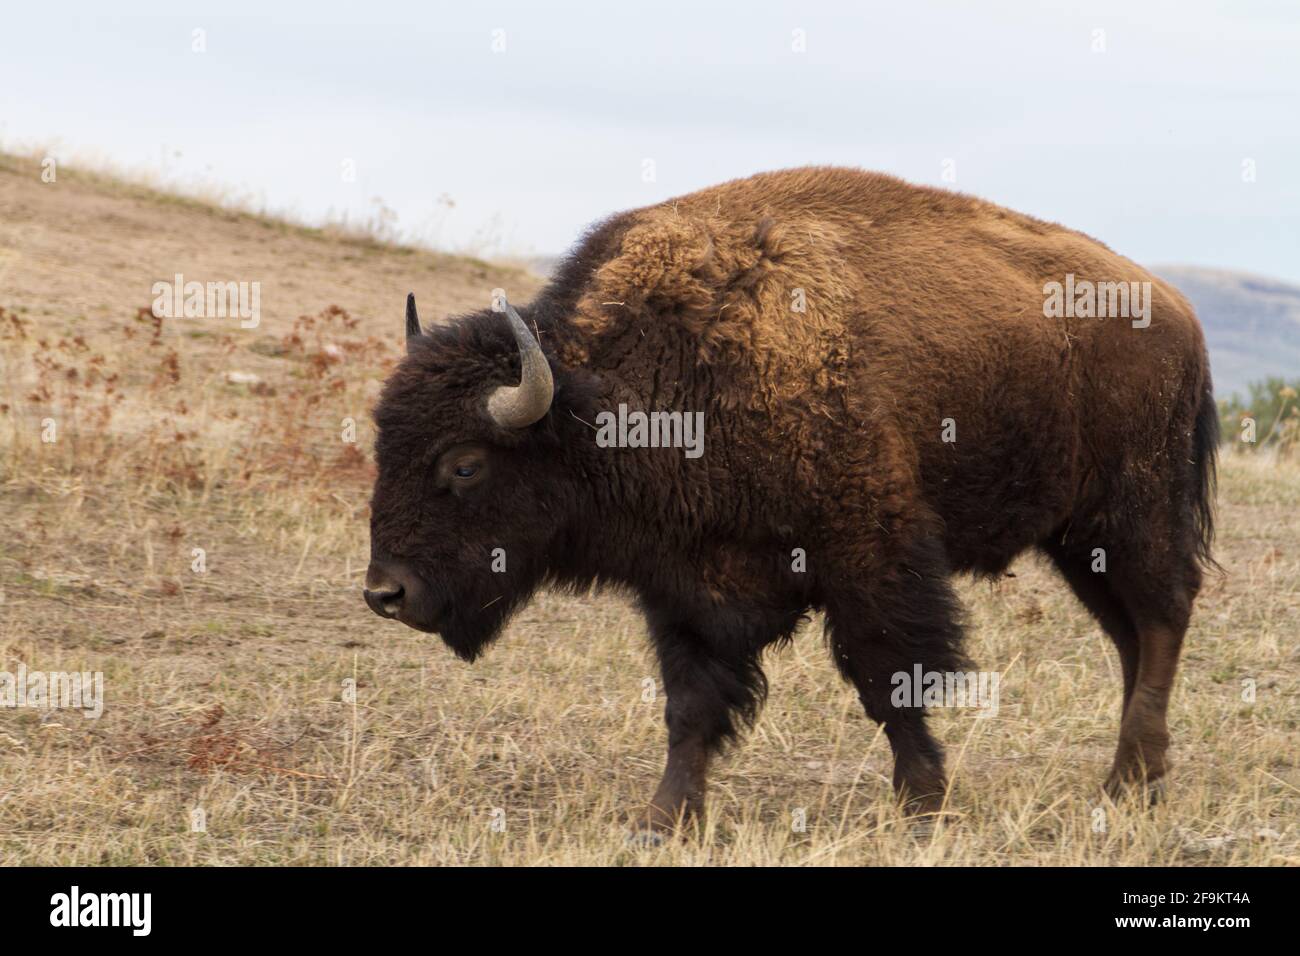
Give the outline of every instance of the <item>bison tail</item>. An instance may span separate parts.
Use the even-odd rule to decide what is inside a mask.
[[[1202,566],[1208,569],[1223,570],[1213,558],[1211,552],[1214,534],[1214,505],[1217,482],[1216,462],[1220,441],[1220,426],[1217,406],[1213,396],[1212,384],[1207,366],[1206,379],[1194,427],[1191,465],[1193,469],[1191,486],[1196,555]]]

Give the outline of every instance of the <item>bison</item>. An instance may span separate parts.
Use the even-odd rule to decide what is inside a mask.
[[[961,672],[961,612],[949,579],[959,571],[994,578],[1028,548],[1045,554],[1116,645],[1123,674],[1123,711],[1108,792],[1151,791],[1166,773],[1167,704],[1188,619],[1210,554],[1217,420],[1203,335],[1190,304],[1170,286],[1089,236],[961,194],[911,185],[886,175],[842,168],[803,168],[741,179],[604,220],[582,237],[544,290],[518,311],[500,296],[491,307],[424,330],[408,297],[407,350],[375,408],[377,466],[365,600],[376,614],[440,636],[461,659],[476,659],[538,587],[617,586],[633,595],[645,616],[666,692],[667,763],[660,785],[635,824],[646,832],[672,829],[702,810],[709,760],[755,718],[767,687],[760,660],[765,649],[789,641],[805,615],[820,609],[833,661],[890,740],[895,791],[911,814],[939,813],[947,788],[941,747],[927,729],[924,708],[892,697],[898,674]],[[702,416],[701,455],[643,440],[601,441],[601,418],[615,410]],[[1115,290],[1132,291],[1140,317],[1104,314],[1123,309]]]

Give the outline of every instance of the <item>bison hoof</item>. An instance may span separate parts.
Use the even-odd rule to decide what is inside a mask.
[[[906,822],[907,830],[911,837],[918,842],[928,842],[934,837],[938,815],[931,814],[917,817],[909,817]]]
[[[942,782],[922,788],[904,788],[899,795],[901,809],[905,817],[922,820],[928,819],[932,820],[943,813],[945,801],[946,787]]]
[[[1155,806],[1165,799],[1167,789],[1164,777],[1151,780],[1141,777],[1133,777],[1112,773],[1104,787],[1105,794],[1116,803],[1129,799],[1139,799],[1147,806]]]
[[[671,812],[652,804],[630,815],[628,822],[628,830],[627,843],[642,847],[653,847],[662,846],[668,838],[690,824],[696,815],[690,810]]]
[[[635,828],[626,832],[624,836],[624,843],[631,848],[639,850],[648,849],[653,849],[661,847],[666,843],[669,834],[664,831],[639,828]]]

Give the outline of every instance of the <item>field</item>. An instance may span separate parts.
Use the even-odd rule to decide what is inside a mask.
[[[373,398],[400,351],[402,297],[414,288],[426,319],[485,304],[495,286],[526,302],[541,280],[511,267],[386,245],[369,236],[311,229],[65,169],[47,184],[35,159],[0,155],[0,670],[103,672],[104,710],[97,720],[73,710],[0,709],[0,865],[27,864],[1300,864],[1300,464],[1226,452],[1220,474],[1218,557],[1226,573],[1211,576],[1198,603],[1170,713],[1174,764],[1166,802],[1154,808],[1104,802],[1100,793],[1117,734],[1120,687],[1117,657],[1098,628],[1045,565],[1025,558],[997,586],[964,584],[972,659],[1003,674],[998,715],[940,709],[934,719],[954,784],[947,815],[931,834],[911,828],[891,803],[889,745],[832,669],[816,619],[766,666],[773,690],[754,732],[718,766],[702,831],[655,848],[626,843],[619,817],[649,797],[664,759],[663,706],[640,620],[620,595],[540,596],[478,665],[461,664],[434,638],[376,618],[360,599],[367,549]],[[153,319],[151,284],[186,279],[261,282],[261,317],[254,329],[233,318]]]

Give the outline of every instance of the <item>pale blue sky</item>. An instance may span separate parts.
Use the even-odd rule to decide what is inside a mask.
[[[311,220],[342,211],[363,215],[376,196],[397,212],[399,227],[429,242],[488,253],[559,253],[595,218],[752,172],[811,163],[859,165],[962,190],[1087,231],[1138,261],[1232,267],[1300,282],[1300,2],[1114,2],[1110,3],[792,2],[674,3],[227,3],[7,3],[0,29],[0,141],[12,146],[57,142],[56,157],[96,156],[184,180],[216,180]],[[195,28],[206,30],[206,53],[191,52]],[[805,31],[806,53],[792,51],[794,30]],[[340,175],[344,159],[355,161],[355,183]],[[1244,160],[1254,161],[1257,180],[1243,183]],[[941,180],[948,159],[955,161],[956,184]],[[493,52],[494,30],[504,30],[505,51]],[[654,160],[655,181],[642,180],[646,159]],[[1105,52],[1093,52],[1096,30],[1104,30]]]

